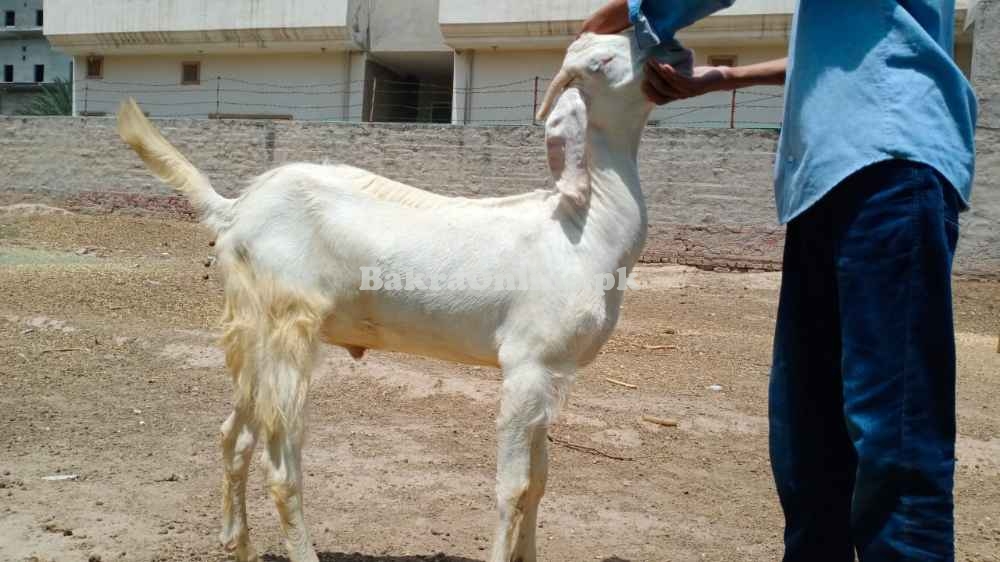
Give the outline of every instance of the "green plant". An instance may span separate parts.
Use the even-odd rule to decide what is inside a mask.
[[[72,115],[72,82],[57,77],[53,82],[43,85],[41,92],[32,98],[29,104],[18,111],[18,115],[33,116],[58,115]]]

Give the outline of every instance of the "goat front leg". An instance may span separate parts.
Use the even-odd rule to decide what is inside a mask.
[[[247,409],[238,406],[221,426],[221,444],[224,468],[223,493],[223,521],[220,541],[226,550],[233,553],[237,562],[256,562],[257,556],[250,542],[246,511],[246,492],[247,476],[256,442],[256,432],[250,418],[251,414]]]
[[[552,371],[542,366],[530,365],[505,370],[498,424],[497,493],[499,520],[489,562],[536,562],[536,544],[537,510],[545,489],[548,465],[547,452],[547,434],[550,418],[558,406],[560,386],[566,379],[554,375]]]

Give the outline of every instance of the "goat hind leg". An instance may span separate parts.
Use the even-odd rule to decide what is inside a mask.
[[[290,339],[284,345],[271,350],[268,359],[259,363],[264,366],[260,375],[259,384],[267,389],[261,392],[267,397],[265,410],[271,412],[268,422],[263,422],[262,432],[267,436],[265,441],[268,477],[268,490],[276,505],[291,562],[318,562],[305,521],[303,511],[303,477],[301,464],[306,422],[306,398],[312,358],[315,352],[314,346],[306,344],[302,346],[303,353],[291,353],[287,351],[296,347]],[[258,401],[262,398],[259,392]]]
[[[255,414],[266,450],[268,490],[276,505],[291,562],[318,562],[303,515],[303,479],[301,463],[307,412],[307,399],[310,377],[317,350],[319,329],[324,315],[324,303],[274,285],[266,295],[266,314],[254,320],[264,322],[255,336],[260,340],[252,356],[252,369],[255,384],[253,390]]]
[[[280,430],[269,436],[267,446],[268,476],[268,490],[276,505],[284,534],[291,562],[318,562],[304,518],[302,505],[303,491],[302,487],[301,452],[303,432],[302,427],[288,431]]]
[[[220,541],[225,549],[233,553],[237,562],[255,562],[258,556],[250,543],[246,512],[246,492],[247,476],[256,441],[256,432],[251,420],[249,411],[238,406],[221,426],[221,444],[224,468],[223,493],[223,522]]]

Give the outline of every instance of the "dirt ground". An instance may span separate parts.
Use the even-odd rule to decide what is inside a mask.
[[[0,218],[0,561],[226,561],[216,541],[221,505],[217,429],[229,411],[229,382],[214,344],[221,297],[214,268],[202,267],[210,252],[206,233],[194,224],[147,218],[42,214],[20,207]],[[580,373],[573,395],[552,435],[561,440],[632,460],[616,460],[554,444],[548,492],[541,508],[540,559],[555,562],[778,561],[782,525],[767,458],[766,389],[779,276],[772,274],[720,274],[677,267],[641,268],[639,278],[651,287],[629,293],[620,327],[597,362]],[[307,518],[323,562],[483,561],[493,525],[494,427],[499,371],[376,352],[356,364],[343,350],[330,349],[314,377],[309,441],[305,453]],[[956,281],[959,366],[958,560],[1000,562],[1000,355],[996,352],[1000,313],[1000,283]],[[254,543],[267,560],[285,560],[274,509],[263,488],[263,474],[254,464],[248,503]],[[643,414],[677,419],[680,427],[666,428],[639,421]],[[606,376],[638,386],[635,390],[609,383]]]

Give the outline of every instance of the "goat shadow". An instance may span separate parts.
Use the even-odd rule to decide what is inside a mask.
[[[558,219],[564,233],[573,245],[577,245],[580,241],[589,216],[590,204],[589,197],[584,208],[576,209],[566,196],[564,196],[552,216]],[[616,562],[616,561],[610,558],[610,562]]]
[[[346,553],[318,552],[319,562],[484,562],[480,560],[456,556],[451,556],[441,553],[430,555],[410,555],[402,556],[380,555],[368,555],[360,553]],[[282,556],[264,555],[260,557],[263,562],[289,562],[288,558]],[[631,561],[615,556],[603,559],[602,562],[629,562]]]

